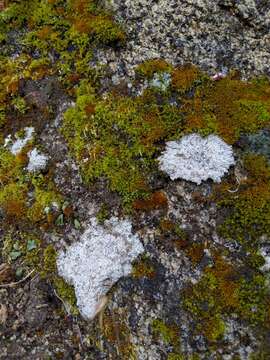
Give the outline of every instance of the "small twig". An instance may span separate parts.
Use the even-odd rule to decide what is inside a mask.
[[[34,273],[35,269],[31,270],[33,271],[29,271],[31,272],[29,273],[22,279],[20,281],[6,284],[0,284],[0,286],[1,288],[6,287],[12,287],[17,285],[25,281]]]
[[[61,301],[64,307],[66,312],[67,312],[68,315],[71,315],[70,311],[67,306],[65,302],[57,293],[55,289],[53,289],[56,297]]]
[[[37,309],[39,309],[50,306],[47,304],[39,304],[41,305],[37,305],[36,308]]]
[[[231,193],[235,193],[239,190],[240,182],[237,176],[236,177],[237,184],[238,184],[236,189],[234,190],[232,190],[228,189],[227,191]]]

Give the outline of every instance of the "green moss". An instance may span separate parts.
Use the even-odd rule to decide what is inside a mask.
[[[57,253],[53,245],[49,244],[45,249],[43,255],[43,262],[42,266],[39,271],[42,277],[49,279],[52,283],[55,289],[57,294],[65,304],[69,311],[74,315],[78,315],[79,312],[76,303],[76,298],[75,294],[74,287],[66,283],[63,278],[59,277],[57,274],[57,267],[56,263],[57,257]]]
[[[49,245],[45,248],[43,256],[43,274],[44,276],[48,276],[53,275],[56,271],[56,263],[57,253],[53,245]]]
[[[53,206],[55,210],[55,213],[60,211],[61,205],[63,201],[63,197],[54,189],[54,184],[49,182],[45,186],[41,187],[36,186],[34,193],[34,203],[28,211],[28,216],[31,222],[48,221],[49,223],[52,219],[50,217]]]
[[[21,176],[22,174],[22,169],[24,164],[19,157],[14,156],[10,151],[1,146],[0,147],[0,182],[2,186],[7,184],[10,182],[18,180]]]
[[[79,311],[77,307],[76,297],[74,289],[74,287],[68,284],[61,278],[57,276],[53,279],[53,284],[56,290],[58,296],[67,304],[72,315],[78,315]]]
[[[185,358],[184,356],[179,354],[171,353],[172,354],[168,354],[167,360],[184,360]]]
[[[268,310],[269,296],[266,278],[261,273],[248,271],[252,274],[248,278],[240,274],[239,270],[218,256],[216,259],[214,267],[208,267],[199,282],[187,288],[184,293],[184,306],[192,315],[196,323],[196,329],[204,335],[209,342],[214,343],[222,338],[225,330],[225,324],[223,319],[233,313],[237,314],[240,319],[248,321],[253,326],[268,326],[269,316]]]
[[[238,310],[241,317],[248,320],[253,324],[261,324],[265,323],[268,319],[268,309],[269,293],[267,281],[264,275],[260,274],[253,274],[252,278],[246,279],[241,279],[238,291],[239,302],[239,306]]]
[[[258,129],[269,126],[270,122],[270,88],[269,81],[265,81],[261,83],[253,82],[245,82],[228,77],[219,81],[204,80],[195,87],[195,96],[191,99],[184,100],[183,109],[186,113],[187,126],[187,130],[192,131],[198,131],[204,135],[214,132],[221,136],[225,140],[230,143],[234,143],[239,138],[242,133],[252,133],[258,131]]]
[[[256,245],[260,236],[265,235],[270,235],[270,167],[266,160],[263,156],[250,154],[245,156],[244,161],[244,165],[248,174],[247,180],[242,183],[236,196],[226,190],[230,185],[225,183],[221,186],[217,188],[217,197],[219,206],[224,206],[230,209],[231,213],[225,220],[220,229],[222,235],[230,239],[237,239],[247,249],[251,247],[251,252],[256,251]]]
[[[149,188],[146,180],[154,166],[153,155],[157,149],[157,144],[160,140],[174,136],[180,133],[182,128],[182,120],[180,116],[176,117],[176,110],[174,106],[160,105],[154,95],[150,95],[154,98],[150,104],[148,98],[140,97],[136,98],[108,96],[106,100],[99,99],[94,95],[93,90],[86,82],[82,82],[77,94],[76,106],[65,113],[64,122],[62,130],[71,150],[80,164],[85,181],[90,182],[104,175],[109,181],[110,190],[118,192],[122,196],[124,203],[132,203],[135,199],[145,196]]]
[[[105,220],[107,220],[108,219],[110,214],[109,215],[109,210],[106,204],[102,204],[102,205],[96,216],[97,219],[100,224],[103,224]]]
[[[175,348],[179,347],[180,345],[180,338],[179,329],[174,325],[169,325],[165,323],[161,320],[159,319],[155,319],[152,324],[152,327],[154,334],[161,337],[165,344],[171,345]]]
[[[13,28],[24,26],[29,30],[25,35],[22,41],[25,47],[25,52],[38,50],[42,58],[33,60],[24,71],[24,76],[36,79],[40,78],[50,73],[52,69],[57,69],[61,72],[60,76],[66,84],[71,86],[69,77],[74,71],[85,76],[83,69],[89,71],[89,61],[92,55],[92,51],[98,43],[106,45],[125,42],[125,35],[123,30],[103,8],[95,1],[90,0],[66,2],[60,1],[45,1],[31,0],[29,1],[21,1],[19,4],[13,5],[1,14],[0,22],[0,26],[3,30],[3,35]],[[59,61],[57,58],[52,68],[48,59],[48,55],[52,48],[59,56]]]
[[[154,74],[156,73],[171,72],[172,68],[172,66],[164,60],[162,59],[152,59],[144,62],[137,66],[135,70],[138,75],[142,77],[144,77],[148,79],[152,79]]]
[[[215,342],[223,338],[226,327],[225,324],[220,315],[216,315],[216,316],[210,319],[202,325],[202,329],[201,330],[209,342]]]

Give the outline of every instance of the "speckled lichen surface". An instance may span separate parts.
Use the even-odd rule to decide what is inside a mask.
[[[0,13],[0,359],[117,359],[160,360],[269,359],[270,301],[269,275],[270,267],[270,159],[269,5],[267,1],[181,1],[165,1],[25,0],[7,1]]]

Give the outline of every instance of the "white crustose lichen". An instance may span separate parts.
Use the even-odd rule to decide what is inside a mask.
[[[167,142],[165,151],[163,153],[158,159],[160,169],[168,174],[172,180],[180,178],[199,184],[207,179],[211,179],[215,182],[220,182],[223,175],[228,171],[229,167],[235,163],[232,147],[224,142],[221,138],[215,135],[210,135],[206,137],[202,137],[197,134],[191,134],[183,137],[177,141],[171,141]]]
[[[47,164],[48,158],[46,155],[39,153],[37,149],[35,148],[29,152],[28,153],[29,162],[27,168],[28,171],[31,172],[36,172],[45,169]]]
[[[66,281],[74,286],[76,295],[78,308],[83,316],[88,319],[94,318],[101,308],[104,303],[104,298],[109,289],[122,277],[130,274],[132,267],[132,262],[138,255],[144,251],[143,246],[137,234],[132,234],[132,226],[129,220],[120,220],[114,217],[100,225],[95,218],[92,219],[89,226],[82,236],[80,240],[69,247],[66,252],[62,251],[59,255],[57,261],[58,272]]]

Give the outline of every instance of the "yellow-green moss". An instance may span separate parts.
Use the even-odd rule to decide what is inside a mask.
[[[217,198],[219,206],[224,206],[231,210],[231,214],[225,220],[220,229],[222,235],[230,239],[236,239],[247,247],[252,246],[254,251],[259,237],[263,235],[270,235],[270,167],[266,160],[263,156],[250,154],[245,156],[244,161],[244,166],[247,172],[247,179],[242,182],[236,195],[227,191],[230,184],[226,183],[217,187]]]
[[[161,319],[155,319],[152,324],[152,328],[155,335],[161,337],[165,344],[173,346],[175,350],[180,347],[180,334],[179,330],[176,325],[164,323]]]
[[[108,342],[115,348],[118,355],[121,359],[126,360],[136,360],[137,358],[134,348],[133,344],[131,342],[131,337],[130,330],[126,322],[124,314],[120,314],[115,311],[110,313],[106,311],[103,317],[102,332]]]
[[[63,278],[57,275],[57,268],[56,263],[57,257],[57,253],[53,245],[48,245],[45,249],[43,255],[43,260],[42,258],[43,263],[40,269],[40,273],[44,278],[48,278],[52,283],[55,289],[58,296],[65,302],[69,309],[68,310],[74,315],[78,315],[78,309],[76,303],[76,298],[75,294],[74,287],[66,283]]]
[[[196,327],[197,331],[202,333],[209,342],[215,342],[221,339],[225,330],[225,326],[224,319],[232,313],[238,314],[239,318],[247,321],[254,326],[265,327],[269,326],[269,315],[268,311],[269,297],[266,278],[260,273],[252,273],[248,279],[243,275],[239,273],[238,269],[234,267],[219,256],[216,256],[214,267],[207,267],[204,274],[198,283],[190,285],[184,292],[184,306],[192,315],[196,323]]]
[[[77,302],[74,287],[66,283],[61,277],[57,276],[55,276],[53,280],[53,284],[57,293],[58,296],[67,304],[72,315],[78,315],[79,311],[77,307]]]
[[[186,125],[188,131],[198,131],[204,135],[214,132],[221,136],[227,143],[234,143],[242,133],[250,133],[255,132],[259,129],[270,125],[270,86],[269,81],[259,82],[246,82],[228,77],[226,78],[219,81],[215,81],[207,80],[198,86],[195,92],[195,96],[191,99],[184,100],[183,110],[186,114]]]
[[[184,93],[191,89],[196,83],[197,82],[199,82],[203,75],[197,67],[191,64],[187,64],[187,65],[182,66],[173,70],[172,75],[172,88],[180,93]]]
[[[132,276],[136,278],[151,278],[155,277],[156,273],[155,269],[150,259],[146,256],[142,256],[141,259],[137,260],[133,265]]]
[[[77,99],[76,106],[67,110],[64,117],[63,132],[71,150],[79,163],[86,182],[90,182],[102,176],[106,177],[109,181],[110,190],[118,192],[122,196],[124,203],[132,203],[135,199],[145,196],[149,189],[147,179],[154,164],[153,155],[157,149],[157,143],[161,140],[180,133],[182,128],[182,120],[180,114],[178,118],[175,117],[175,106],[167,106],[164,114],[164,106],[158,104],[158,100],[154,96],[151,104],[142,97],[135,98],[127,97],[115,97],[111,94],[105,101],[96,97],[92,89],[87,82],[82,82],[77,92]]]
[[[80,1],[70,1],[64,2],[60,0],[54,1],[23,0],[18,3],[13,4],[3,12],[0,17],[0,28],[3,32],[3,39],[9,30],[23,25],[29,30],[23,37],[22,42],[25,46],[25,51],[34,50],[38,50],[41,55],[41,59],[34,59],[24,70],[24,76],[38,79],[44,76],[53,73],[57,68],[61,73],[61,77],[66,84],[70,86],[73,85],[69,81],[70,74],[74,72],[74,66],[76,73],[84,75],[83,70],[89,73],[89,62],[92,55],[92,49],[98,44],[106,44],[123,43],[125,40],[125,34],[122,28],[113,19],[111,15],[100,6],[97,1],[88,0]],[[59,59],[55,61],[53,67],[50,61],[48,55],[52,48],[59,55]],[[82,61],[84,64],[82,69]]]
[[[164,60],[162,59],[152,59],[144,62],[137,66],[135,70],[138,75],[144,77],[148,79],[152,79],[154,74],[156,73],[169,72],[172,70],[172,66]]]

